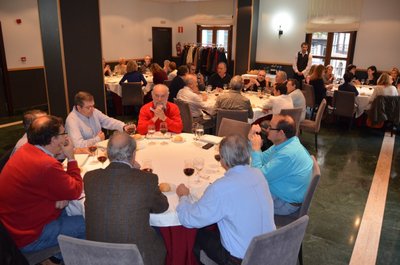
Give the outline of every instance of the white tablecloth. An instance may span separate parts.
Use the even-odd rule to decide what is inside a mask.
[[[374,86],[369,86],[363,85],[365,86],[356,86],[357,89],[359,93],[360,94],[356,97],[355,102],[357,105],[356,114],[356,118],[361,116],[364,112],[366,110],[369,108],[369,101],[372,94],[374,90]],[[334,90],[338,90],[338,86],[336,84],[332,89],[327,91],[327,96],[333,97]]]
[[[122,89],[119,83],[123,76],[119,75],[115,76],[105,76],[104,79],[105,84],[108,90],[116,94],[121,97],[122,97]],[[147,86],[144,89],[146,92],[150,90],[153,82],[153,76],[149,75],[144,75],[145,78],[147,82]]]
[[[208,185],[224,175],[224,170],[214,158],[214,155],[216,151],[214,147],[206,150],[201,147],[206,143],[202,141],[194,142],[192,134],[186,134],[184,133],[180,135],[186,140],[182,143],[175,143],[168,139],[157,139],[151,140],[145,139],[137,141],[138,149],[136,156],[136,160],[140,163],[145,159],[151,159],[154,173],[158,175],[160,183],[165,182],[170,183],[173,191],[164,193],[167,197],[169,202],[169,207],[167,211],[162,214],[150,214],[150,224],[157,227],[175,226],[180,225],[176,211],[176,207],[178,203],[178,197],[175,192],[176,186],[181,183],[188,184],[189,178],[184,175],[183,171],[185,159],[192,159],[196,157],[202,157],[205,161],[205,165],[201,173],[202,176],[208,176],[208,179],[200,178],[200,183],[195,183],[196,173],[190,177],[190,188],[193,199],[196,200],[201,197]],[[96,169],[101,167],[101,163],[97,161],[96,157],[89,157],[81,168],[83,176],[88,171]],[[74,207],[81,211],[84,210],[83,204],[85,199],[72,202],[69,208]],[[108,141],[104,141],[97,144],[100,146],[106,146]],[[109,160],[104,163],[104,167],[108,166]]]

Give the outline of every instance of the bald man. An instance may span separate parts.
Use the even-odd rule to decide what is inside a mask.
[[[162,84],[157,84],[159,85],[155,85],[152,91],[152,95],[153,101],[146,104],[140,109],[138,124],[137,128],[137,132],[143,135],[147,133],[149,124],[154,124],[156,129],[159,130],[160,124],[162,122],[166,122],[168,127],[168,131],[176,133],[182,132],[183,126],[178,106],[173,103],[168,102],[169,91],[168,87]]]

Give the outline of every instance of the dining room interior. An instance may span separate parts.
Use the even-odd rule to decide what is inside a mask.
[[[102,59],[113,69],[121,58],[137,62],[139,68],[144,65],[146,55],[163,68],[165,59],[176,63],[176,67],[196,61],[187,57],[188,49],[218,49],[227,66],[227,73],[233,76],[240,75],[247,84],[262,69],[273,87],[277,72],[285,71],[289,80],[296,75],[293,65],[303,42],[308,43],[313,64],[331,65],[337,80],[326,94],[328,106],[322,115],[321,129],[315,134],[304,130],[298,134],[301,143],[317,161],[322,174],[308,213],[310,219],[302,244],[303,264],[400,264],[400,205],[400,155],[399,124],[392,120],[379,127],[367,126],[370,98],[376,86],[363,84],[368,78],[368,67],[375,65],[379,74],[390,73],[394,67],[400,67],[400,54],[398,46],[400,39],[400,0],[354,0],[350,1],[306,0],[109,0],[66,1],[58,0],[17,0],[12,1],[0,1],[0,138],[0,157],[7,153],[24,133],[22,120],[25,110],[40,109],[65,120],[74,107],[74,97],[80,91],[86,91],[93,95],[97,109],[121,121],[138,123],[141,104],[137,107],[123,107],[123,86],[119,82],[123,75],[115,74],[105,77]],[[357,65],[355,76],[361,83],[356,85],[359,95],[353,98],[357,106],[349,118],[336,117],[333,97],[349,64]],[[143,159],[160,150],[173,153],[173,146],[182,160],[181,150],[190,142],[198,143],[187,131],[183,135],[184,145],[173,142],[166,146],[150,138],[138,143]],[[275,95],[270,91],[257,91],[244,95],[250,99],[255,116],[245,121],[252,123],[265,114],[260,106]],[[201,92],[207,95],[211,111],[218,96],[214,90],[207,91],[207,81],[215,71],[219,61],[196,69],[205,80],[205,86]],[[215,164],[213,147],[207,151],[201,149],[199,144],[195,147],[212,159],[205,159],[203,174]],[[141,95],[151,94],[153,75],[148,72],[143,75],[146,81]],[[170,165],[157,166],[158,154],[152,158],[153,167],[167,175]],[[311,107],[307,112],[307,118],[316,120],[317,109]],[[210,175],[213,181],[224,170],[220,168]],[[85,167],[85,172],[99,167],[89,163]],[[222,88],[219,95],[227,93]],[[206,134],[216,133],[206,130]]]

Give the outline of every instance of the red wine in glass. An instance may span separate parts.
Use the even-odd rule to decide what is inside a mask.
[[[214,156],[215,160],[219,162],[221,159],[220,154],[215,154]]]
[[[167,129],[165,128],[160,128],[160,132],[163,134],[167,133]]]
[[[144,168],[141,170],[147,172],[152,173],[153,171],[153,169],[151,168]]]
[[[185,175],[188,176],[189,176],[193,175],[195,170],[193,169],[195,168],[184,168],[184,170],[183,170]]]
[[[94,154],[97,149],[97,147],[95,146],[91,146],[88,148],[92,156],[94,156]]]
[[[98,156],[97,158],[99,162],[104,163],[107,159],[107,157],[105,156]]]

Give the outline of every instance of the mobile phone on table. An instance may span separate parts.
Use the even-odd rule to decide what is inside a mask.
[[[202,147],[202,148],[207,150],[214,146],[214,144],[210,143],[208,143],[203,146]]]

